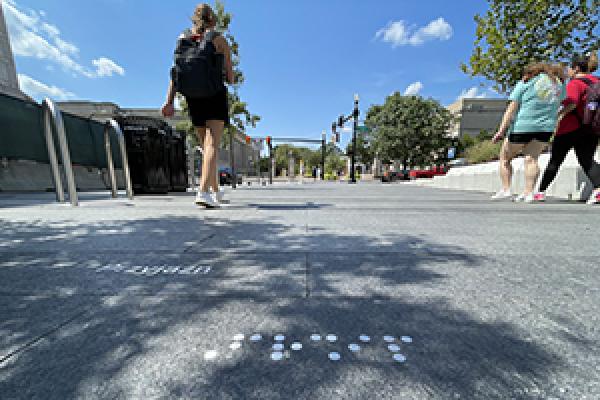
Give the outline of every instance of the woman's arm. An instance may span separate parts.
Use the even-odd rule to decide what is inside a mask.
[[[497,143],[505,137],[506,133],[510,126],[517,112],[519,107],[519,103],[515,101],[511,101],[508,106],[505,112],[501,125],[493,139],[492,138],[493,143]]]
[[[176,91],[172,80],[170,80],[170,81],[167,93],[167,98],[161,110],[164,117],[169,117],[173,116],[175,111],[174,106],[174,101],[176,93]]]

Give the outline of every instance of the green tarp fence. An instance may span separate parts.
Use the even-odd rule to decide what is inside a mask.
[[[0,157],[12,160],[30,160],[45,163],[49,163],[44,132],[43,111],[40,105],[6,95],[0,94]],[[104,127],[102,123],[63,112],[62,114],[71,158],[73,164],[91,167],[103,168],[107,167],[106,153],[104,147]],[[115,132],[110,130],[111,147],[115,168],[122,168],[122,162],[117,138]],[[55,144],[57,155],[60,160],[60,152],[58,142],[55,134]]]

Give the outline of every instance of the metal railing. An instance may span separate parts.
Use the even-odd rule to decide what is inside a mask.
[[[59,142],[64,170],[65,178],[66,176],[70,203],[74,206],[78,206],[78,198],[69,148],[62,115],[59,109],[52,100],[46,98],[42,104],[44,116],[45,136],[46,142],[56,193],[57,202],[64,202],[65,200],[62,178],[55,147],[52,126],[54,126]],[[133,191],[124,135],[118,123],[113,119],[106,122],[104,130],[104,144],[106,155],[111,188],[111,197],[115,199],[118,195],[118,189],[114,165],[110,140],[110,129],[114,130],[117,135],[122,160],[127,196],[131,201],[133,198]]]
[[[46,143],[56,191],[57,202],[65,202],[61,175],[56,155],[52,130],[52,126],[54,126],[58,137],[64,171],[67,181],[67,186],[69,194],[69,199],[72,206],[78,206],[78,198],[73,171],[68,144],[65,131],[63,119],[61,113],[52,100],[45,98],[42,105],[44,115]]]
[[[107,157],[107,161],[111,183],[111,193],[113,198],[117,198],[117,185],[115,172],[111,149],[109,132],[111,128],[116,132],[120,149],[126,188],[127,196],[131,200],[133,200],[133,191],[129,166],[128,161],[125,141],[123,133],[118,123],[113,118],[106,123],[104,133],[104,140]]]

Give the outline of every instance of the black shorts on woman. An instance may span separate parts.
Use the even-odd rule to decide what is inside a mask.
[[[213,96],[205,98],[196,98],[186,97],[186,100],[190,117],[194,127],[206,127],[206,122],[211,120],[222,121],[227,125],[229,124],[229,110],[227,94],[227,88],[224,86],[222,91]]]
[[[516,133],[514,132],[510,134],[508,139],[511,144],[527,144],[534,140],[545,143],[549,142],[554,132],[518,132]]]

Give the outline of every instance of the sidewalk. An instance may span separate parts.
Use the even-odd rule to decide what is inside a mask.
[[[0,194],[0,397],[8,399],[112,399],[116,398],[275,399],[455,399],[532,398],[591,399],[600,397],[598,238],[594,228],[600,225],[600,209],[561,201],[532,205],[488,202],[485,195],[402,185],[318,183],[309,185],[279,184],[269,187],[245,186],[230,194],[230,207],[218,210],[197,209],[190,194],[109,200],[107,194],[82,194],[78,209],[52,203],[53,195]],[[301,351],[291,349],[294,342],[302,343]],[[360,351],[350,351],[350,344],[359,345]],[[283,343],[281,354],[272,345]]]

